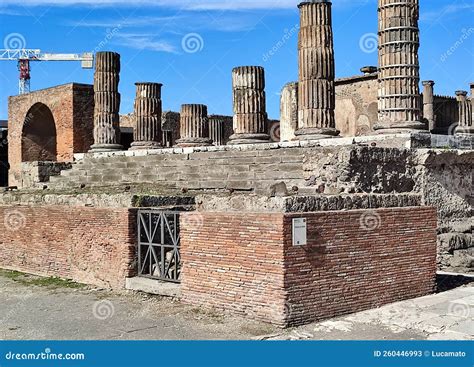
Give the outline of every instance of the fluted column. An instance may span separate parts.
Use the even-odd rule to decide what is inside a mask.
[[[208,119],[207,106],[199,104],[186,104],[181,106],[180,123],[180,139],[176,142],[179,147],[191,147],[211,145],[212,141],[209,136],[209,124]]]
[[[423,85],[424,89],[423,94],[423,113],[424,119],[428,122],[430,131],[434,131],[435,127],[434,100],[434,89],[435,81],[423,81]]]
[[[94,110],[94,144],[91,148],[91,152],[103,152],[120,150],[124,148],[120,144],[120,130],[119,123],[120,95],[118,91],[120,67],[120,54],[112,52],[98,52],[95,59],[94,92],[95,109]]]
[[[162,147],[162,130],[161,126],[162,110],[161,92],[162,84],[156,83],[136,83],[135,113],[136,119],[136,125],[134,131],[134,141],[131,146],[131,150],[148,149],[158,149]]]
[[[256,66],[235,67],[232,72],[233,86],[234,133],[229,139],[229,144],[248,144],[269,142],[270,138],[267,132],[268,128],[266,108],[265,81],[264,68]]]
[[[378,0],[379,26],[379,66],[378,121],[374,128],[383,132],[399,132],[415,130],[427,130],[426,124],[421,122],[421,106],[419,86],[420,79],[419,72],[419,29],[418,25],[419,15],[419,0]]]
[[[293,82],[285,85],[281,92],[280,107],[280,140],[283,142],[287,141],[291,141],[295,139],[295,133],[298,127],[298,82]]]
[[[471,101],[469,101],[467,97],[468,93],[467,91],[456,91],[456,98],[458,102],[458,111],[459,119],[455,132],[457,135],[472,134],[474,133],[474,130],[472,122],[472,106]]]
[[[299,4],[300,14],[300,25],[298,46],[299,68],[298,99],[298,129],[295,134],[299,139],[304,140],[329,138],[339,135],[335,122],[335,67],[332,25],[332,3],[327,0],[313,0]]]
[[[213,145],[220,146],[224,145],[226,144],[225,139],[225,118],[218,116],[214,115],[209,117],[209,135],[213,142]]]

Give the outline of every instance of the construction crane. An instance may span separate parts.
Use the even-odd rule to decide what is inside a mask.
[[[40,50],[30,49],[0,49],[0,61],[18,61],[19,79],[19,94],[26,94],[30,92],[30,85],[31,73],[30,62],[35,61],[81,61],[82,68],[89,69],[93,68],[93,62],[94,58],[93,53],[73,54],[44,53]]]

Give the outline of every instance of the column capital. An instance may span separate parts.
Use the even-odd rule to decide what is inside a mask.
[[[455,92],[455,95],[459,97],[466,97],[468,94],[468,92],[464,90],[459,90]]]
[[[434,86],[435,84],[435,82],[431,80],[426,80],[428,81],[422,81],[422,85],[425,86]]]

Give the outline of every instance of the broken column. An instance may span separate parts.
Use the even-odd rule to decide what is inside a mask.
[[[423,84],[424,89],[423,94],[423,113],[424,119],[428,122],[430,131],[434,131],[435,127],[434,100],[434,89],[435,81],[425,81],[421,84]]]
[[[207,106],[200,104],[186,104],[181,106],[180,123],[180,139],[176,142],[178,147],[188,147],[207,146],[212,144],[212,141],[209,136],[209,124],[208,119]]]
[[[455,132],[456,135],[465,134],[473,134],[474,130],[472,122],[472,106],[471,101],[469,101],[467,97],[468,93],[467,91],[456,91],[456,97],[458,104],[458,123]]]
[[[298,129],[295,134],[300,140],[305,140],[329,138],[339,135],[339,131],[335,127],[335,69],[332,26],[332,2],[325,0],[313,0],[299,4],[300,14],[300,26],[298,46],[299,68],[298,99]]]
[[[291,141],[295,139],[295,133],[298,127],[298,83],[296,82],[286,84],[282,90],[281,94],[280,105],[280,140],[283,142],[287,141]]]
[[[374,128],[383,132],[400,132],[416,130],[424,130],[428,127],[421,120],[421,106],[419,86],[419,60],[418,56],[419,46],[419,29],[418,25],[419,15],[419,0],[378,0],[379,16],[379,90],[378,121]]]
[[[264,68],[257,66],[245,66],[232,69],[232,75],[233,83],[234,133],[229,139],[229,144],[243,144],[264,143],[269,142],[270,138],[268,134],[266,106],[265,81]]]
[[[96,59],[94,81],[94,99],[95,103],[94,116],[94,144],[91,148],[91,152],[103,152],[114,151],[124,149],[120,144],[119,112],[120,106],[120,95],[118,91],[120,67],[120,54],[113,52],[97,52]]]
[[[136,125],[134,131],[134,141],[131,146],[131,150],[148,149],[157,149],[162,147],[162,130],[161,126],[162,110],[161,92],[162,84],[156,83],[136,83],[135,113],[136,119]]]

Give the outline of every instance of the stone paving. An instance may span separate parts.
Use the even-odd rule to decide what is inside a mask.
[[[172,299],[130,292],[109,292],[43,278],[7,272],[0,270],[0,339],[18,339],[127,340],[223,339],[227,340],[246,339],[261,340],[314,339],[341,340],[345,339],[368,340],[398,339],[435,340],[466,340],[474,338],[474,283],[439,294],[385,306],[380,308],[297,328],[284,330],[265,324],[226,314],[207,312]]]

